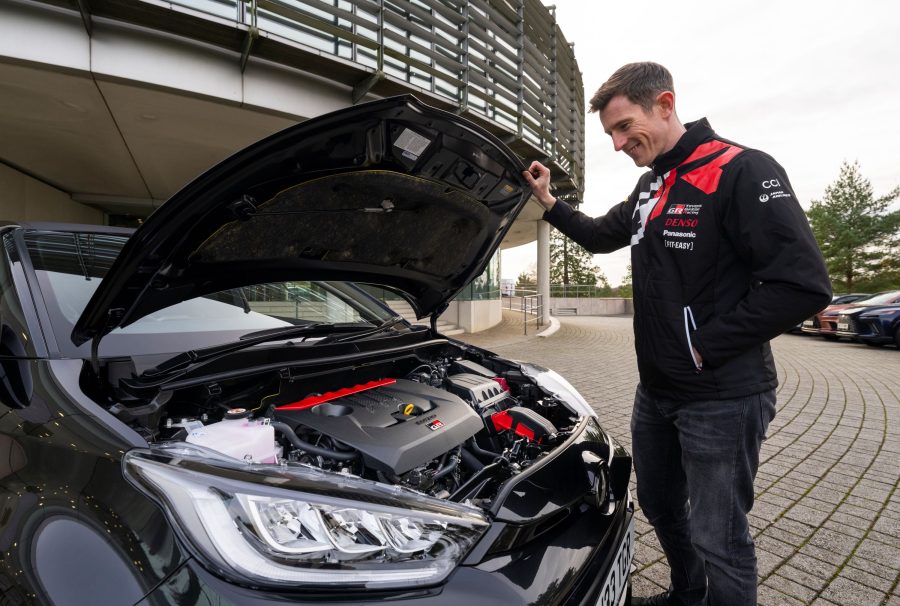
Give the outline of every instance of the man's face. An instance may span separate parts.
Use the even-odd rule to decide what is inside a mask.
[[[649,166],[657,156],[666,151],[668,126],[664,117],[665,109],[657,102],[648,113],[640,105],[633,103],[623,95],[616,95],[600,113],[600,119],[606,133],[611,136],[616,151],[624,151],[640,167]]]

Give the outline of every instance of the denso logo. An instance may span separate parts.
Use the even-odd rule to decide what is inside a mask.
[[[768,180],[764,181],[761,183],[762,187],[767,189],[775,187],[781,187],[779,180],[775,179],[771,179],[773,180]]]
[[[665,219],[665,227],[677,227],[681,228],[685,227],[692,228],[696,228],[698,224],[698,219],[669,218]]]

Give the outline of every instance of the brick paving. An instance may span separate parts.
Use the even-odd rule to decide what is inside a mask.
[[[780,381],[777,412],[761,452],[761,462],[755,486],[756,503],[750,517],[759,563],[759,605],[764,606],[900,606],[900,431],[900,351],[891,347],[878,349],[859,344],[827,342],[819,338],[788,334],[772,341]],[[504,322],[489,331],[457,337],[506,357],[532,361],[560,372],[595,406],[604,427],[627,448],[631,443],[629,428],[634,389],[638,380],[630,317],[563,317],[559,332],[549,337],[524,336],[520,314],[504,310]],[[637,544],[633,582],[636,596],[658,593],[668,585],[668,567],[651,528],[639,511],[636,517]]]

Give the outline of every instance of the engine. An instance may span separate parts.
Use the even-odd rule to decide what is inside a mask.
[[[260,396],[266,390],[258,379],[238,395],[225,393],[209,398],[203,414],[178,417],[179,404],[171,402],[153,441],[182,440],[207,447],[231,457],[253,463],[294,462],[389,483],[402,485],[436,497],[472,501],[493,499],[495,488],[513,474],[521,472],[566,436],[578,416],[549,394],[544,393],[512,366],[492,370],[471,360],[459,357],[434,359],[398,373],[404,366],[394,364],[389,372],[354,384],[320,381],[315,384],[338,385],[320,392],[307,391],[280,376],[276,393]],[[257,406],[233,407],[237,400],[255,402]]]
[[[366,465],[387,473],[404,474],[426,461],[437,458],[472,437],[483,428],[483,422],[477,413],[458,397],[447,391],[406,379],[385,379],[320,396],[313,396],[296,403],[277,407],[274,417],[298,433],[308,431],[326,435],[359,451]]]

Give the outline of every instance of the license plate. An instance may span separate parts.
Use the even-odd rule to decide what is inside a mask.
[[[837,325],[837,329],[840,330],[848,330],[849,328],[849,324],[847,323],[838,323]]]
[[[634,553],[634,519],[632,518],[624,538],[618,549],[610,571],[603,584],[595,606],[620,606],[623,602],[629,574]]]
[[[813,320],[807,320],[802,323],[802,326],[807,327],[812,327],[813,325]]]

